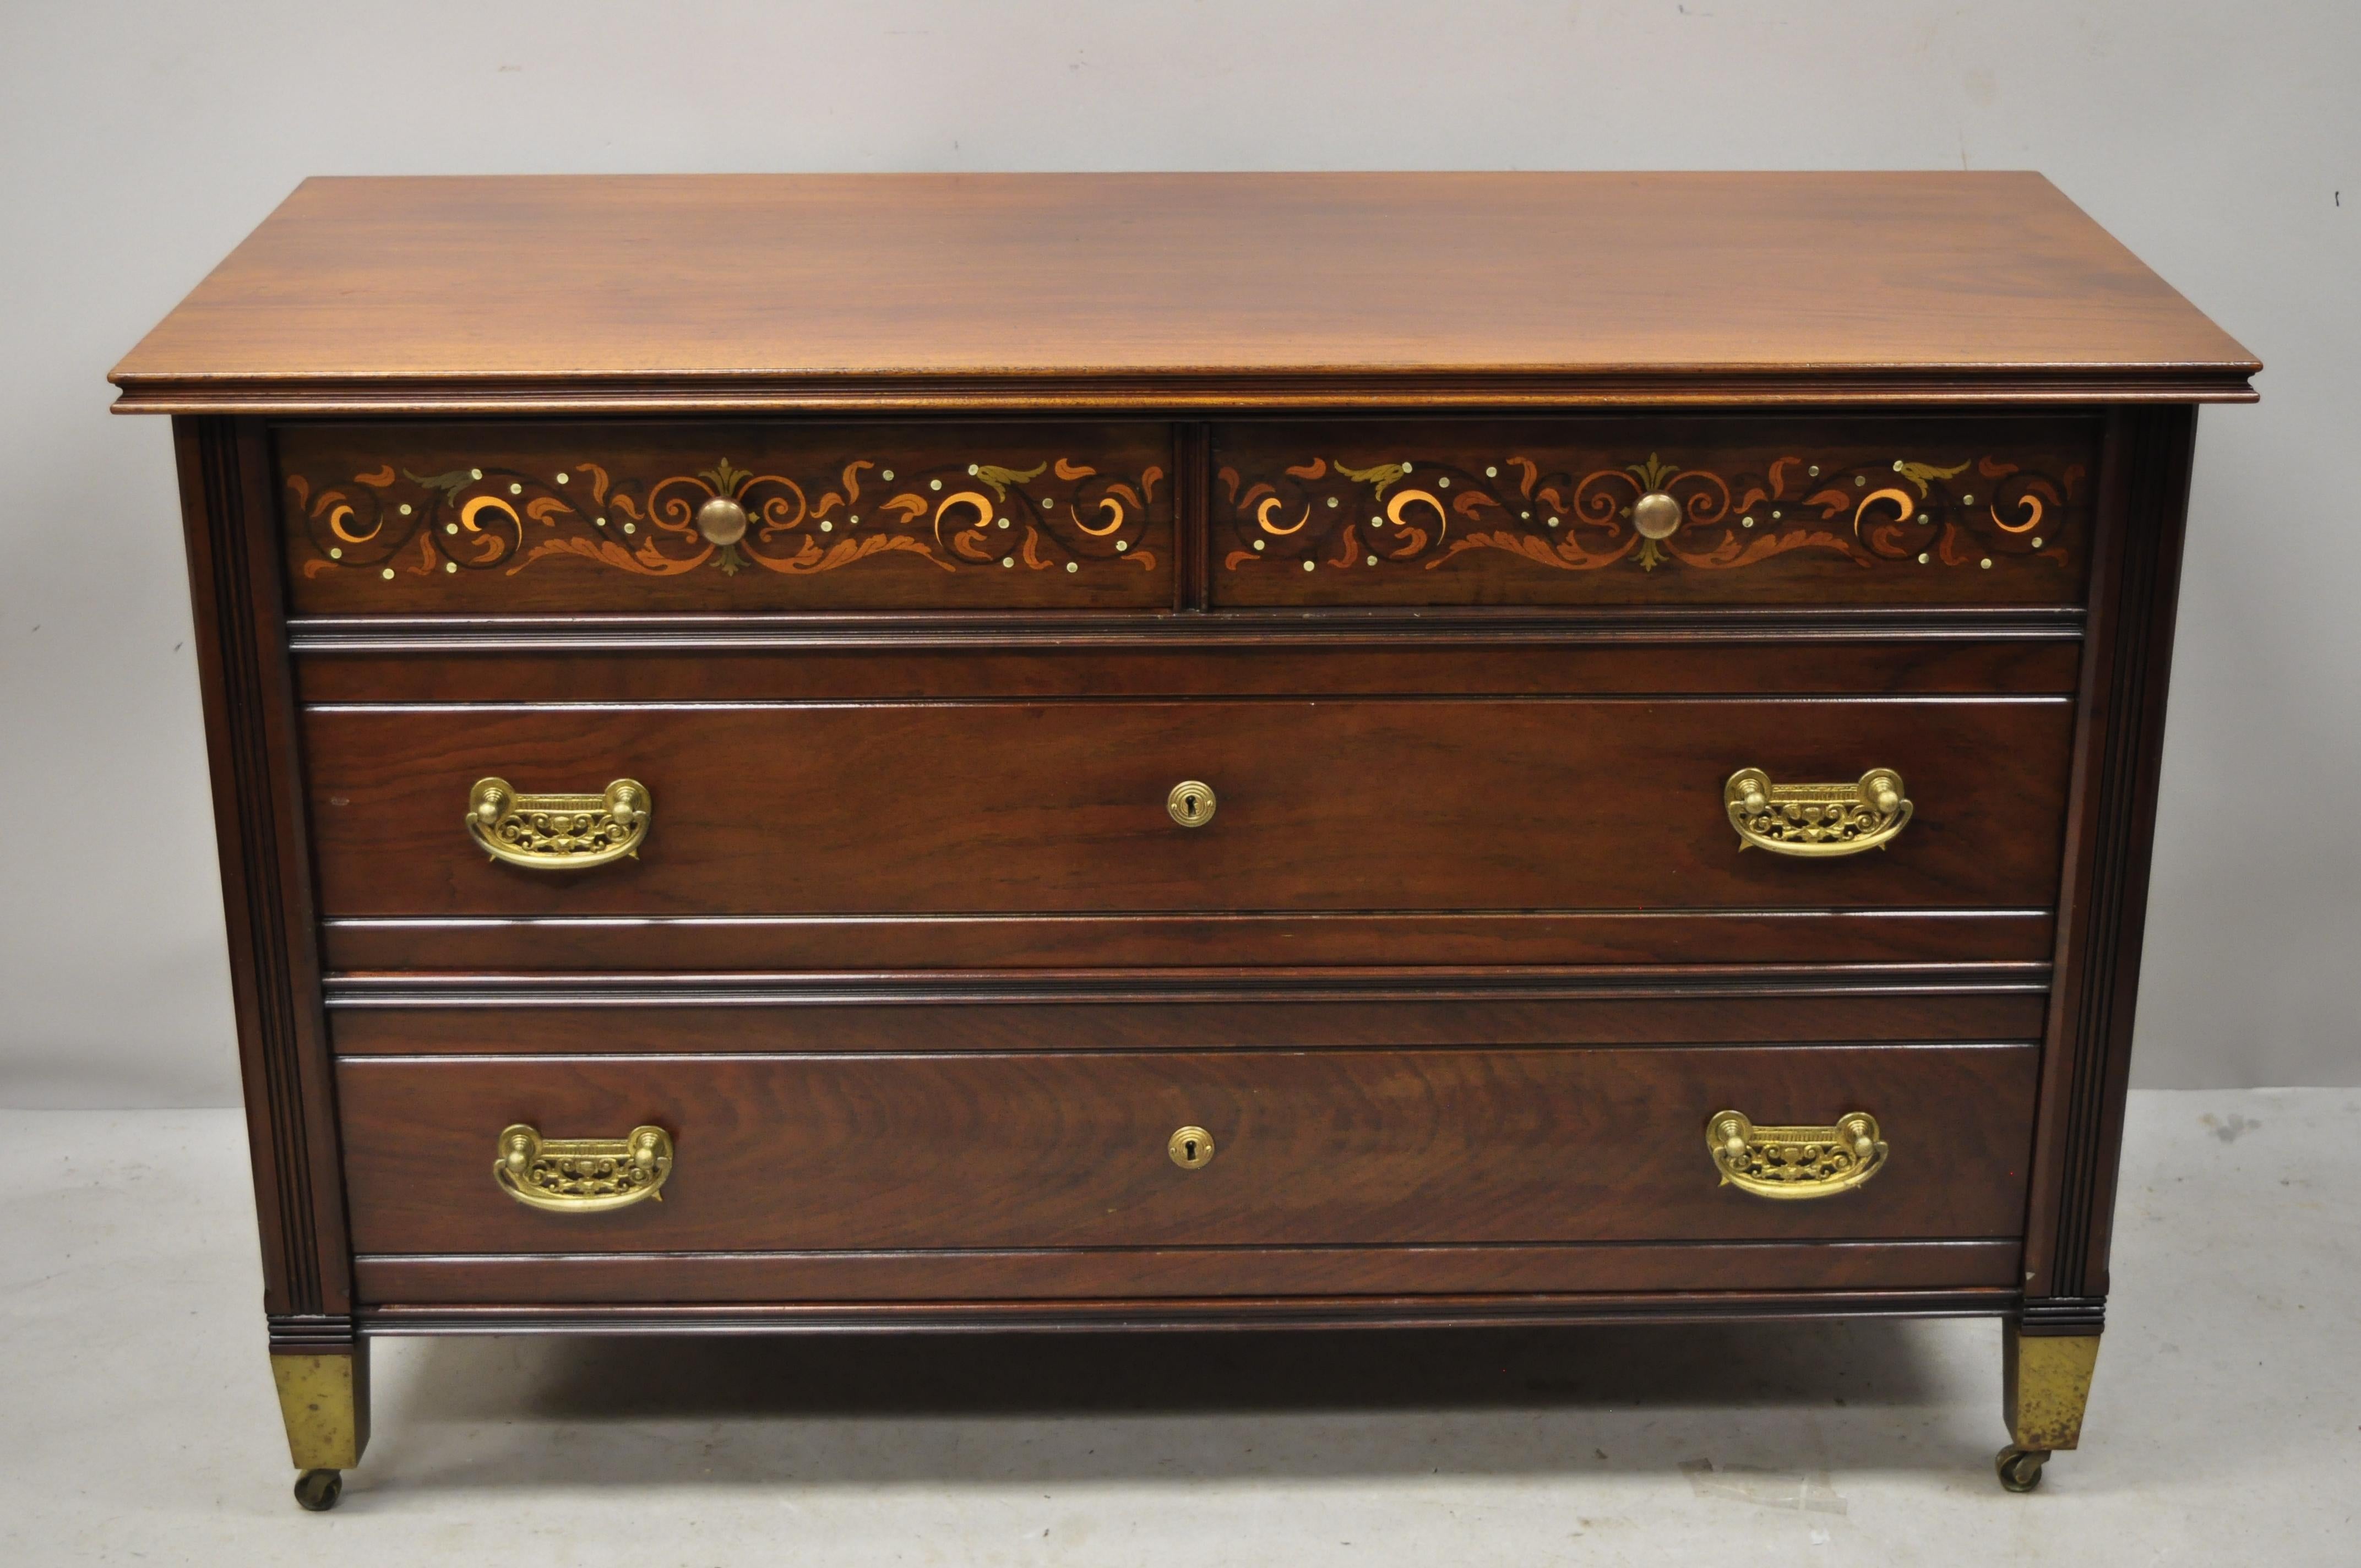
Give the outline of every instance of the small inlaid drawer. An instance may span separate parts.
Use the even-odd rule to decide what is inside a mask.
[[[2099,428],[2084,418],[1798,419],[1598,416],[1554,419],[1395,419],[1241,422],[1215,427],[1208,550],[1211,600],[1221,606],[1871,604],[2066,605],[2081,599],[2089,565]]]
[[[2008,1237],[2021,1231],[2037,1049],[2029,1044],[1506,1049],[506,1058],[345,1058],[337,1073],[354,1245],[361,1254],[666,1252],[897,1248],[1220,1246]]]
[[[301,614],[469,615],[816,610],[1169,609],[1171,603],[1173,459],[1169,426],[1159,424],[700,422],[666,423],[289,425],[276,433],[280,489],[292,608]]]

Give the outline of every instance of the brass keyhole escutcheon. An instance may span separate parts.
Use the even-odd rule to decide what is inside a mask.
[[[1197,1170],[1209,1163],[1214,1153],[1213,1139],[1204,1128],[1188,1124],[1175,1131],[1168,1143],[1168,1153],[1174,1164],[1184,1169]]]
[[[1211,786],[1201,781],[1188,780],[1176,784],[1168,795],[1168,812],[1176,823],[1185,828],[1202,828],[1212,820],[1217,808],[1216,795]]]

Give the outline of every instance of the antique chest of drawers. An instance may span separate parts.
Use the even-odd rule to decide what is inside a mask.
[[[307,182],[115,370],[123,408],[174,416],[265,1261],[270,1347],[306,1506],[329,1506],[366,1441],[368,1340],[382,1332],[1553,1322],[1840,1313],[1982,1313],[2002,1319],[2010,1486],[2075,1442],[2098,1342],[2195,404],[2250,398],[2251,358],[2035,175],[366,179]]]

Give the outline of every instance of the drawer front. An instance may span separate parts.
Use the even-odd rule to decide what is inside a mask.
[[[324,915],[1052,912],[2049,907],[2059,864],[2072,704],[2062,698],[1689,699],[660,705],[635,707],[324,707],[305,718],[319,905]],[[582,795],[635,780],[651,802],[635,852],[578,870],[548,854],[531,870],[491,858],[470,832],[471,785],[489,775],[522,792]],[[1743,848],[1725,794],[1741,768],[1785,784],[1857,785],[1869,770],[1893,770],[1913,810],[1882,849],[1817,859]],[[1193,780],[1214,805],[1202,827],[1175,820],[1174,792]],[[1416,965],[1422,955],[1388,948],[1367,961]]]
[[[360,1254],[665,1252],[828,1249],[1298,1245],[2010,1237],[2020,1234],[2038,1050],[2030,1045],[1592,1049],[524,1059],[346,1058],[337,1069],[353,1242]],[[643,1125],[671,1140],[660,1200],[568,1213],[526,1205],[496,1178],[503,1130],[522,1124],[551,1139],[621,1139]],[[1864,1112],[1885,1146],[1865,1180],[1786,1157],[1808,1179],[1767,1184],[1813,1194],[1781,1200],[1728,1183],[1707,1136],[1709,1118],[1728,1110],[1766,1126],[1828,1126]],[[1750,1154],[1744,1173],[1782,1157]]]
[[[2089,567],[2099,429],[2090,419],[1818,420],[1600,418],[1551,420],[1266,421],[1216,426],[1208,557],[1212,602],[1225,606],[1864,604],[2030,606],[2079,603]]]
[[[277,450],[292,609],[326,615],[806,610],[1170,609],[1173,599],[1170,428],[1151,422],[900,424],[692,423],[291,425],[279,430]]]

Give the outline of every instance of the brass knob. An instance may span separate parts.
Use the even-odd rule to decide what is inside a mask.
[[[472,807],[475,817],[487,831],[492,828],[512,809],[515,795],[506,781],[496,778],[488,778],[478,782],[472,792]]]
[[[1633,505],[1631,515],[1634,527],[1643,537],[1653,540],[1667,539],[1679,529],[1682,520],[1682,510],[1679,501],[1663,491],[1651,491],[1639,499]]]
[[[1185,1125],[1175,1131],[1168,1142],[1168,1155],[1175,1165],[1184,1169],[1197,1170],[1211,1161],[1214,1152],[1214,1143],[1210,1134],[1203,1128],[1194,1125]]]
[[[1174,785],[1168,795],[1167,806],[1169,814],[1176,823],[1185,828],[1201,828],[1212,820],[1217,809],[1217,799],[1211,786],[1200,781],[1189,780]]]
[[[747,512],[739,502],[725,497],[717,496],[703,503],[696,515],[696,525],[704,538],[716,546],[726,546],[735,543],[744,536],[748,523]]]

